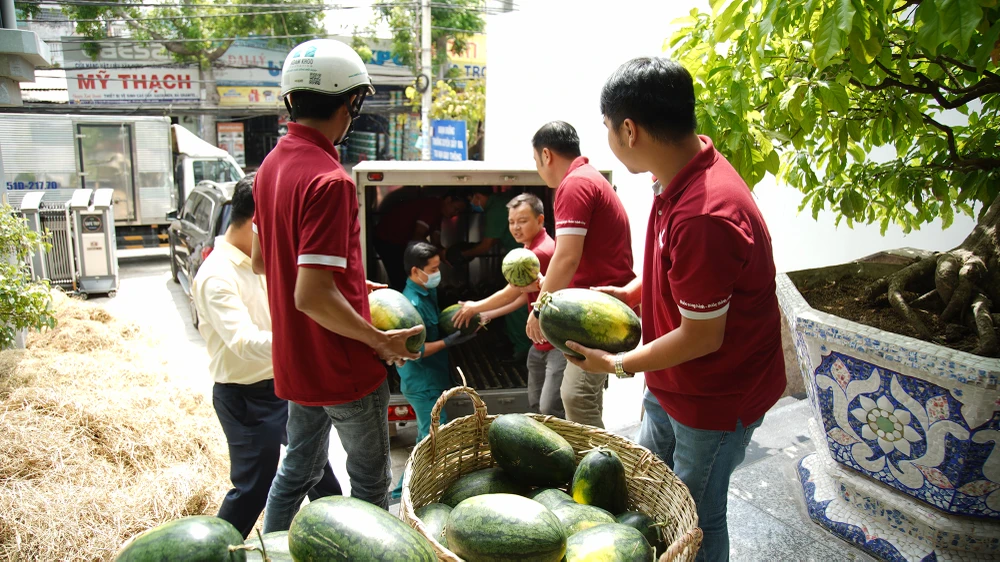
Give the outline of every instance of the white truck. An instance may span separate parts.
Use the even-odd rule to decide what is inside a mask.
[[[375,228],[387,209],[419,197],[443,196],[447,191],[488,187],[498,194],[511,195],[527,191],[539,196],[545,205],[546,229],[554,236],[553,202],[555,190],[547,188],[533,166],[502,165],[475,161],[365,161],[354,166],[353,175],[358,191],[363,256],[367,279],[386,282],[387,277],[374,244]],[[491,414],[527,411],[527,368],[523,362],[512,361],[504,346],[506,338],[503,319],[497,319],[471,341],[449,350],[453,382],[460,384],[457,368],[461,368],[469,386],[474,387],[486,403]],[[474,259],[466,266],[455,268],[442,264],[442,282],[438,289],[439,305],[442,309],[457,302],[482,298],[506,285],[500,266],[505,253],[496,245],[487,255]],[[441,233],[442,245],[448,245],[480,241],[484,215],[467,211],[454,219],[443,221]],[[399,390],[399,378],[394,369],[390,368],[390,389],[389,418],[391,422],[415,421],[415,414]],[[447,410],[452,419],[473,413],[472,401],[460,395],[448,402]],[[612,172],[601,170],[610,183]]]
[[[76,189],[112,188],[117,248],[122,249],[167,247],[168,214],[181,208],[188,192],[201,181],[236,181],[245,175],[229,153],[207,143],[179,125],[172,125],[167,117],[28,114],[3,113],[0,117],[0,153],[6,178],[8,201],[16,209],[26,193],[44,191],[42,203],[49,206],[66,204]]]

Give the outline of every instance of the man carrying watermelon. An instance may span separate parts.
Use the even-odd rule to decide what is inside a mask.
[[[417,310],[426,329],[425,343],[419,354],[419,359],[405,363],[397,369],[401,380],[401,392],[415,411],[418,426],[417,443],[429,434],[431,413],[434,405],[442,393],[454,386],[451,379],[447,349],[475,338],[475,333],[464,335],[460,330],[443,338],[439,325],[440,308],[438,304],[437,289],[441,279],[440,267],[441,259],[435,246],[424,242],[418,242],[408,246],[404,254],[404,266],[409,273],[403,294]],[[393,498],[400,498],[402,487],[402,474],[392,494]],[[442,409],[440,423],[447,424],[447,413]]]
[[[631,305],[641,302],[644,346],[616,355],[567,343],[569,347],[585,356],[583,361],[570,360],[585,369],[627,376],[637,372],[646,372],[645,413],[637,440],[664,460],[686,484],[695,500],[704,541],[697,560],[728,560],[727,496],[731,474],[744,458],[746,448],[767,411],[783,393],[786,383],[770,234],[747,185],[708,137],[696,135],[695,98],[691,75],[680,65],[667,59],[642,57],[626,62],[607,81],[600,97],[610,148],[631,173],[652,172],[656,179],[653,204],[647,229],[643,278],[629,284],[600,288]]]
[[[560,393],[560,389],[566,364],[566,358],[548,342],[533,345],[527,354],[528,380],[527,394],[530,412],[552,415],[565,419],[565,411]],[[539,264],[541,274],[545,275],[555,249],[555,242],[544,228],[544,205],[538,197],[530,193],[524,193],[513,198],[507,203],[509,231],[516,241],[535,254]],[[480,314],[480,321],[485,324],[492,320],[524,307],[537,299],[537,293],[523,294],[517,286],[510,284],[483,300],[465,302],[453,321],[459,329],[469,324],[476,314]],[[523,284],[531,285],[531,276]]]
[[[536,168],[548,187],[556,190],[554,205],[556,237],[556,248],[546,273],[540,282],[539,292],[553,292],[570,287],[587,289],[593,286],[624,286],[634,279],[630,224],[626,212],[614,189],[586,157],[581,156],[577,131],[569,124],[558,120],[542,126],[532,138]],[[560,391],[567,419],[578,423],[603,428],[603,394],[607,379],[607,371],[581,369],[577,364],[569,364],[565,369]],[[547,343],[540,329],[537,311],[529,316],[525,333],[537,344]]]
[[[364,63],[351,47],[334,40],[312,40],[294,47],[283,64],[280,92],[291,117],[287,133],[264,160],[255,179],[252,260],[253,272],[266,275],[272,326],[272,350],[276,395],[289,401],[286,455],[271,486],[265,511],[264,532],[287,530],[307,491],[319,480],[328,458],[331,428],[335,426],[346,453],[352,496],[387,509],[391,478],[387,413],[389,393],[383,361],[398,363],[419,357],[406,349],[406,339],[423,331],[423,326],[382,332],[371,325],[368,293],[375,285],[365,280],[360,241],[359,211],[355,185],[341,165],[335,145],[342,144],[367,95],[374,92]]]

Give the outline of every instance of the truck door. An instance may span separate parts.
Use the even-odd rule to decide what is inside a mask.
[[[126,125],[91,125],[77,124],[77,133],[81,167],[82,187],[91,189],[110,188],[114,190],[114,217],[116,221],[128,221],[136,218],[132,153],[132,129]]]

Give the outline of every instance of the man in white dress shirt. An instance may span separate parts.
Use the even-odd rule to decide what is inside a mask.
[[[213,403],[229,445],[232,487],[223,501],[217,516],[231,523],[247,537],[265,506],[270,487],[278,466],[281,445],[287,444],[286,425],[288,414],[287,402],[275,396],[271,348],[272,334],[265,278],[254,274],[251,267],[252,219],[255,209],[252,192],[253,173],[237,182],[231,202],[231,222],[224,235],[216,238],[214,249],[201,266],[193,283],[192,292],[200,318],[199,329],[211,357],[210,370],[214,378]],[[328,462],[323,477],[310,493],[310,499],[342,493],[339,483]]]

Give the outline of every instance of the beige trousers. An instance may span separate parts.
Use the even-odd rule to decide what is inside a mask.
[[[567,362],[563,375],[560,391],[567,420],[604,429],[603,416],[603,394],[608,374],[602,374],[585,372],[572,363]]]

